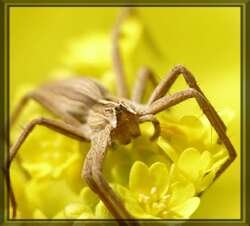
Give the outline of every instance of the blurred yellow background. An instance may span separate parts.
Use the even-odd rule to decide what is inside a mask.
[[[157,74],[160,79],[163,75],[176,64],[184,64],[194,73],[198,82],[217,111],[228,108],[234,111],[236,116],[230,126],[228,133],[238,152],[238,158],[229,168],[204,194],[199,208],[192,218],[219,219],[239,219],[241,214],[240,201],[240,71],[240,7],[234,7],[143,7],[139,7],[138,12],[155,45],[161,54],[155,53],[148,47],[139,47],[137,51],[135,67],[144,64],[149,65]],[[50,74],[57,69],[68,69],[64,63],[64,58],[67,54],[69,44],[72,40],[82,37],[88,37],[89,33],[100,31],[110,33],[116,17],[120,9],[115,7],[11,7],[10,12],[10,99],[14,97],[16,90],[24,84],[29,83],[37,85],[48,79]],[[178,82],[177,87],[184,87],[184,83]],[[108,52],[106,58],[110,57]]]

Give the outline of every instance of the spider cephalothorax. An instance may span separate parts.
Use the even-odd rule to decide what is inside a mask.
[[[120,102],[116,108],[115,106],[115,114],[116,118],[115,125],[111,133],[112,138],[122,144],[126,144],[130,143],[131,139],[140,136],[141,132],[140,133],[139,122],[139,115],[133,109],[121,102]]]
[[[118,101],[102,100],[95,105],[89,112],[87,119],[87,123],[90,127],[93,133],[97,132],[103,129],[108,125],[112,126],[111,127],[111,134],[112,140],[122,144],[128,144],[132,138],[138,137],[141,133],[140,134],[139,121],[139,115],[132,106],[127,104],[123,101]]]

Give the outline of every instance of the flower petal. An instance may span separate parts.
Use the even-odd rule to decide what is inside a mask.
[[[196,192],[198,193],[203,191],[212,183],[214,179],[216,174],[214,169],[213,171],[212,171],[203,177]]]
[[[81,199],[84,205],[88,205],[90,208],[94,208],[97,204],[99,200],[98,196],[88,187],[85,187],[81,190],[80,195]]]
[[[183,116],[180,120],[180,124],[183,125],[188,126],[193,129],[195,128],[196,129],[200,129],[198,130],[202,129],[203,126],[201,122],[197,117],[190,115],[187,115]]]
[[[92,213],[88,212],[84,212],[76,219],[96,219],[95,215]]]
[[[180,156],[177,163],[178,168],[182,171],[185,175],[186,176],[193,181],[197,180],[200,172],[199,173],[200,159],[201,155],[199,151],[194,148],[189,148],[185,150],[184,150],[182,154]]]
[[[111,215],[107,209],[101,201],[100,200],[96,207],[95,212],[95,217],[98,219],[113,219],[112,215]]]
[[[147,214],[140,204],[137,199],[135,199],[132,195],[125,197],[125,206],[128,211],[129,209],[129,212],[136,218],[143,219],[152,218],[150,219],[155,218],[149,214]]]
[[[125,187],[119,184],[111,184],[111,188],[117,193],[122,200],[128,195],[129,195],[129,190]]]
[[[199,168],[200,168],[202,173],[204,174],[208,171],[211,166],[212,162],[212,157],[210,152],[206,151],[204,151],[201,155],[200,161],[200,165]]]
[[[64,210],[65,217],[69,219],[75,219],[79,218],[79,215],[80,217],[82,213],[92,214],[91,213],[91,211],[89,207],[84,205],[80,203],[72,203],[68,205],[67,205]]]
[[[190,217],[198,207],[200,203],[200,199],[197,197],[193,197],[189,199],[185,202],[179,205],[172,208],[171,210],[181,216],[182,216],[182,218],[186,219]]]
[[[136,161],[133,165],[130,172],[129,181],[129,186],[131,191],[137,193],[149,194],[151,187],[150,182],[150,178],[148,166],[142,162],[138,161]]]
[[[155,162],[155,163],[151,165],[149,169],[150,177],[151,179],[152,177],[152,182],[153,186],[151,189],[151,194],[153,190],[153,189],[154,187],[156,191],[155,192],[160,196],[165,192],[166,192],[169,180],[169,174],[168,169],[166,165],[166,164],[159,162]]]
[[[168,156],[173,162],[176,162],[178,158],[178,154],[175,150],[163,137],[159,137],[157,143]]]
[[[193,184],[189,182],[175,182],[171,187],[171,196],[168,204],[170,208],[177,206],[181,204],[193,196],[194,196],[195,192],[195,188]]]
[[[218,160],[212,165],[211,170],[217,170],[225,163],[228,158],[227,156],[223,158]]]

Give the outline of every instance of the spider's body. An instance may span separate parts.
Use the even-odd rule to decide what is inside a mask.
[[[104,129],[109,124],[111,128],[112,141],[117,141],[122,144],[127,144],[132,140],[130,139],[140,135],[139,122],[140,113],[138,111],[138,105],[127,99],[121,99],[113,97],[108,90],[95,80],[86,77],[84,78],[72,78],[65,80],[58,81],[44,85],[28,94],[28,95],[39,103],[52,113],[63,121],[79,128],[82,132],[86,134],[86,138],[90,141],[92,135]]]
[[[97,194],[108,209],[116,219],[128,219],[132,218],[129,212],[125,207],[121,200],[108,184],[102,173],[102,168],[106,152],[112,142],[117,142],[121,144],[127,144],[134,138],[140,135],[140,131],[139,124],[146,121],[150,121],[154,124],[155,131],[151,139],[152,140],[158,137],[160,133],[160,126],[155,114],[182,102],[190,98],[194,98],[216,131],[221,141],[229,151],[229,158],[221,167],[217,173],[217,177],[225,170],[236,157],[236,152],[230,140],[226,134],[226,128],[223,122],[200,88],[191,72],[181,65],[175,66],[158,85],[154,75],[148,68],[144,67],[140,70],[131,100],[129,98],[118,43],[120,34],[119,29],[122,22],[128,15],[130,9],[124,11],[118,19],[113,34],[113,51],[112,51],[114,71],[116,75],[117,87],[117,96],[113,96],[98,82],[92,79],[84,77],[73,78],[46,84],[24,96],[14,112],[11,119],[11,126],[12,126],[29,99],[35,100],[56,116],[58,120],[46,118],[38,118],[33,120],[25,127],[17,141],[10,148],[7,166],[8,170],[13,159],[23,143],[36,125],[41,125],[78,140],[82,142],[91,142],[91,147],[84,162],[82,173],[82,177],[93,191]],[[166,95],[177,78],[181,73],[190,88],[170,95]],[[147,80],[151,81],[155,88],[146,104],[141,103]],[[7,182],[10,189],[10,196],[13,208],[13,216],[16,212],[16,204],[13,192],[8,178]]]
[[[139,113],[135,111],[135,107],[132,109],[132,103],[127,100],[126,101],[129,105],[125,103],[125,100],[121,101],[108,101],[104,100],[96,106],[97,111],[91,112],[88,118],[88,123],[91,127],[91,128],[95,130],[95,128],[102,129],[106,127],[107,123],[111,125],[111,140],[118,143],[122,144],[126,144],[130,143],[131,139],[137,137],[141,134],[139,126],[139,117],[140,117]],[[101,112],[96,113],[100,110]]]
[[[64,121],[68,123],[80,126],[80,124],[85,124],[90,111],[101,100],[109,99],[110,93],[100,84],[96,81],[90,78],[81,76],[77,77],[59,81],[57,81],[43,85],[39,88],[33,91],[29,95],[34,99],[46,108],[51,112]]]

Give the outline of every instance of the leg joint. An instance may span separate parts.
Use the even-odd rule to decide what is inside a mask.
[[[231,161],[234,161],[236,159],[237,155],[236,151],[235,151],[231,153],[230,156]]]
[[[40,118],[33,119],[30,123],[30,125],[29,123],[30,127],[34,127],[36,125],[41,125],[45,123],[46,121],[46,119],[42,117],[38,117]]]
[[[194,97],[200,100],[206,101],[205,97],[200,92],[193,88],[188,88],[186,91],[186,95],[189,96],[190,94],[190,97]]]
[[[191,76],[193,80],[194,78],[190,72],[187,68],[186,66],[185,68],[185,66],[181,64],[177,64],[174,68],[174,70],[175,70],[180,73],[182,73],[186,80],[187,75],[187,73],[190,78]]]
[[[177,64],[174,68],[174,70],[178,70],[177,71],[182,73],[188,70],[186,68],[185,66],[181,64]]]
[[[191,86],[195,86],[197,90],[196,83],[196,81],[194,77],[190,71],[183,65],[181,64],[177,64],[174,68],[175,71],[176,69],[177,73],[179,73],[183,74],[184,77],[187,83]]]

